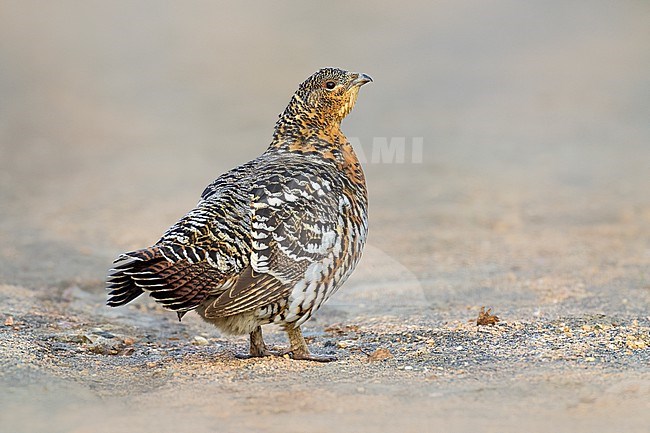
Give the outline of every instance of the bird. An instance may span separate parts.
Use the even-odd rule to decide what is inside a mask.
[[[250,335],[249,353],[236,355],[241,358],[287,355],[292,359],[325,362],[336,360],[336,356],[315,354],[309,351],[300,327],[340,288],[357,266],[366,242],[368,230],[368,201],[365,175],[353,148],[341,130],[341,122],[353,109],[362,86],[374,80],[366,74],[329,67],[320,69],[300,84],[276,122],[270,145],[260,156],[221,175],[204,189],[196,206],[169,228],[154,246],[119,254],[107,276],[108,306],[121,307],[146,292],[165,308],[176,312],[180,321],[190,310],[228,335]],[[262,325],[277,323],[287,334],[290,347],[279,353],[269,350],[263,339]]]

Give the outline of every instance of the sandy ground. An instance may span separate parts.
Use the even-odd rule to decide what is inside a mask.
[[[172,432],[247,431],[646,432],[650,423],[650,60],[649,5],[644,2],[467,2],[333,3],[329,6],[287,2],[272,6],[226,6],[205,2],[0,2],[0,430],[15,432]],[[144,298],[120,310],[104,307],[103,279],[116,253],[152,244],[164,230],[195,203],[204,186],[220,173],[259,154],[268,145],[274,121],[298,83],[321,66],[334,65],[370,73],[376,82],[365,88],[343,129],[365,156],[371,206],[369,247],[355,275],[304,328],[314,351],[339,355],[336,363],[316,364],[285,359],[238,360],[233,355],[246,350],[246,338],[228,338],[190,314],[182,322]],[[406,162],[376,161],[380,141],[404,136]],[[481,307],[491,308],[501,321],[491,326],[475,325]],[[286,343],[281,332],[270,327],[267,339],[278,348]],[[423,139],[422,161],[413,161],[413,145]]]

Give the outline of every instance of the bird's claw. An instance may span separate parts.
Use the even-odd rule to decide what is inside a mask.
[[[262,351],[251,353],[235,353],[235,358],[240,359],[247,359],[269,357],[273,356],[276,357],[284,357],[288,355],[292,360],[303,360],[326,363],[327,362],[331,362],[337,360],[337,357],[332,355],[320,355],[309,353],[311,352],[296,351],[290,348],[274,351],[266,349]]]
[[[331,355],[320,355],[309,353],[311,352],[295,351],[289,350],[288,353],[290,357],[294,360],[305,360],[324,363],[329,362],[336,361],[338,357]]]
[[[265,347],[260,350],[252,350],[248,353],[235,353],[235,358],[240,359],[247,359],[269,357],[282,357],[287,354],[291,350],[270,350]]]

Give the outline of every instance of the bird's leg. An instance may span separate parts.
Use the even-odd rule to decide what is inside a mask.
[[[256,357],[267,356],[271,354],[265,344],[262,333],[261,326],[256,327],[250,334],[250,356]]]
[[[261,326],[257,326],[250,334],[250,348],[248,354],[236,354],[235,356],[240,359],[247,359],[255,357],[262,357],[274,355],[271,351],[269,351],[263,339],[262,333]]]
[[[328,362],[336,360],[336,356],[321,355],[317,355],[310,353],[301,331],[300,327],[290,325],[285,328],[290,342],[290,348],[288,352],[291,356],[292,359],[299,360],[308,360],[320,362]]]

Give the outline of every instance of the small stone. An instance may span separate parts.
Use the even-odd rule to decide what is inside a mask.
[[[204,337],[198,335],[193,338],[192,344],[202,346],[208,345],[209,343],[209,341]]]
[[[415,356],[421,356],[426,355],[429,353],[429,349],[422,347],[418,349],[412,354]]]
[[[6,326],[13,326],[14,324],[14,320],[12,316],[8,316],[5,321],[4,324]]]
[[[627,348],[633,350],[644,349],[649,345],[640,336],[634,335],[627,335],[626,338],[626,344]]]
[[[71,337],[72,341],[77,343],[84,344],[91,344],[95,342],[98,338],[96,335],[92,334],[78,334],[78,335]],[[60,338],[64,339],[68,338],[66,336],[61,336]]]
[[[393,356],[389,350],[385,348],[377,348],[370,356],[369,354],[368,360],[369,362],[373,362],[382,361],[393,357]]]
[[[101,337],[108,339],[116,338],[115,337],[115,335],[109,332],[101,330],[102,331],[93,331],[93,334],[98,335]]]
[[[408,365],[404,367],[404,370],[413,370],[413,366]]]
[[[344,349],[350,347],[356,346],[357,343],[352,340],[342,340],[337,343],[337,347],[340,348]]]
[[[93,353],[103,355],[114,355],[118,354],[121,348],[121,343],[117,339],[113,338],[107,338],[93,334],[91,336],[95,338],[91,342],[86,344],[86,350]]]

